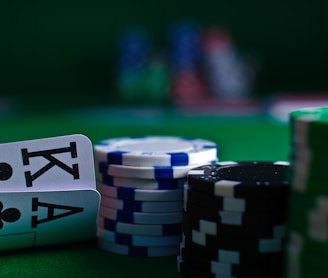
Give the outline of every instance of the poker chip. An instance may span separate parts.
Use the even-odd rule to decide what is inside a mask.
[[[178,248],[176,245],[168,246],[161,246],[157,247],[151,246],[152,247],[144,246],[133,246],[121,244],[118,244],[111,241],[106,240],[102,238],[98,238],[98,247],[103,250],[114,253],[124,255],[134,256],[141,257],[155,257],[172,256],[177,254],[178,252]]]
[[[304,252],[304,248],[307,243],[303,241],[303,239],[300,235],[293,232],[293,237],[290,243],[286,249],[286,257],[289,263],[288,268],[288,272],[287,277],[309,277],[310,273],[315,277],[324,277],[327,273],[327,263],[324,252],[319,254],[317,251],[312,251],[306,248],[307,252]],[[295,243],[295,235],[298,239]],[[301,238],[301,242],[297,242],[300,240]]]
[[[316,137],[319,135],[324,136],[328,136],[327,128],[328,116],[328,107],[307,107],[309,108],[304,108],[292,111],[289,116],[290,122],[290,126],[292,134],[292,138],[293,140],[297,139],[301,142],[306,142],[310,143],[311,142],[315,143],[324,141],[324,137]]]
[[[305,234],[305,236],[303,231],[296,226],[298,225],[294,223],[289,226],[288,225],[289,231],[287,238],[288,239],[289,239],[288,243],[290,246],[290,233],[294,233],[300,235],[298,236],[303,238],[302,239],[303,244],[302,253],[307,253],[320,256],[323,258],[327,257],[326,256],[328,247],[327,240],[322,237],[323,233],[322,231],[317,231],[311,235]]]
[[[231,264],[240,265],[248,265],[256,263],[260,265],[264,265],[267,263],[277,263],[277,265],[283,263],[283,259],[280,253],[272,253],[260,254],[257,252],[248,251],[244,250],[232,250],[220,249],[205,247],[192,243],[185,242],[182,244],[180,244],[180,254],[181,258],[187,258],[189,257],[198,258],[202,260],[212,261],[213,260]]]
[[[146,212],[150,213],[163,212],[178,212],[182,211],[183,206],[181,201],[164,202],[164,201],[157,202],[153,201],[138,201],[128,200],[113,198],[105,196],[101,196],[101,200],[100,205],[104,207],[108,207],[114,209],[135,212]]]
[[[200,166],[192,169],[188,174],[188,186],[197,190],[217,196],[225,197],[246,198],[262,197],[263,198],[276,198],[289,192],[287,177],[288,162],[231,162],[227,162]]]
[[[311,150],[303,151],[299,148],[295,148],[291,151],[293,152],[290,156],[293,166],[290,171],[290,176],[292,176],[293,182],[292,187],[297,191],[305,191],[310,194],[319,194],[324,196],[328,194],[328,190],[325,184],[328,179],[328,175],[326,171],[322,171],[321,167],[318,166],[327,164],[327,158],[322,156],[322,149],[317,151]]]
[[[183,197],[183,190],[181,189],[155,190],[147,189],[141,189],[127,188],[117,187],[109,185],[98,183],[98,191],[103,195],[115,198],[128,200],[143,201],[181,201]]]
[[[180,256],[180,261],[193,266],[198,269],[214,274],[218,275],[233,276],[239,277],[241,275],[261,275],[265,276],[265,274],[269,272],[272,274],[272,272],[276,273],[277,277],[279,277],[279,275],[282,271],[282,260],[279,265],[276,261],[267,262],[263,265],[255,264],[250,264],[238,265],[212,260],[210,261],[199,257],[195,257],[191,256],[185,257]]]
[[[213,248],[220,249],[224,249],[237,251],[241,251],[248,250],[253,252],[262,253],[272,253],[283,252],[284,244],[284,238],[236,238],[216,236],[209,235],[207,234],[205,235],[201,233],[192,233],[192,237],[185,236],[185,240],[186,242],[190,241],[191,242],[205,247],[210,245]]]
[[[220,221],[210,221],[193,215],[185,212],[183,214],[183,230],[186,235],[191,237],[193,236],[201,236],[208,235],[224,237],[237,238],[277,238],[281,238],[285,237],[285,225],[274,224],[273,222],[266,225],[263,224],[259,225],[254,225],[254,223],[248,224],[237,225],[229,224],[225,224]]]
[[[286,247],[286,277],[309,277],[310,273],[316,277],[323,277],[321,273],[327,273],[327,264],[326,262],[327,246],[323,246],[320,242],[315,242],[307,237],[303,235],[292,230],[290,230],[290,239]]]
[[[100,215],[97,221],[98,227],[102,228],[102,229],[123,234],[138,235],[160,236],[165,235],[177,235],[181,234],[181,223],[173,224],[163,224],[157,225],[153,224],[149,225],[139,224],[134,224],[121,222],[104,217]]]
[[[177,258],[178,268],[182,275],[194,277],[195,273],[201,277],[266,277],[271,275],[275,277],[281,277],[283,270],[283,258],[286,239],[286,225],[288,214],[288,201],[290,194],[288,178],[289,163],[282,161],[278,162],[264,161],[222,161],[215,164],[203,165],[192,169],[188,172],[187,181],[184,186],[184,202],[182,228],[182,239],[180,245],[180,252]]]
[[[131,137],[115,138],[101,141],[94,146],[97,161],[104,161],[109,164],[113,164],[129,166],[184,166],[205,163],[209,161],[217,159],[217,144],[208,140],[166,136],[150,136],[146,137]]]
[[[101,206],[99,210],[99,215],[106,217],[110,219],[119,221],[121,222],[139,224],[171,224],[180,223],[181,225],[182,219],[182,212],[168,212],[154,213],[136,212],[132,212],[124,210],[120,210],[104,207]]]
[[[183,178],[187,176],[188,171],[200,165],[176,166],[148,166],[150,167],[142,166],[129,166],[112,164],[108,164],[104,162],[99,162],[97,167],[101,173],[107,173],[110,175],[120,177],[128,178],[149,179],[174,179]]]
[[[191,203],[186,202],[184,207],[184,211],[188,213],[201,219],[207,220],[229,225],[241,226],[250,225],[256,225],[260,222],[262,224],[271,224],[273,223],[281,225],[286,223],[287,215],[286,213],[247,213],[233,212],[227,211],[213,210],[191,204]]]
[[[161,236],[147,236],[137,235],[123,234],[103,229],[99,227],[97,229],[97,235],[98,239],[102,239],[119,244],[134,246],[143,246],[147,247],[164,246],[172,246],[174,245],[179,246],[181,236],[177,235]]]
[[[183,251],[185,256],[189,254],[195,256],[200,256],[204,259],[213,260],[217,260],[223,262],[231,263],[239,265],[254,263],[264,264],[268,261],[275,260],[280,262],[283,258],[280,252],[269,252],[265,253],[259,252],[256,248],[246,249],[242,248],[238,248],[234,250],[229,248],[228,249],[218,248],[215,246],[206,245],[206,246],[195,243],[183,234],[180,244],[180,257]]]
[[[189,187],[188,184],[185,184],[184,189],[184,202],[189,203],[193,205],[200,206],[206,208],[225,211],[240,212],[272,212],[283,212],[287,210],[288,202],[288,195],[286,195],[284,199],[282,195],[280,198],[241,198],[225,197],[215,196],[195,190]]]
[[[204,139],[167,136],[148,136],[144,137],[126,137],[105,139],[94,145],[95,155],[95,167],[97,171],[97,188],[101,195],[101,200],[97,224],[98,230],[97,238],[100,242],[105,241],[105,250],[115,253],[128,255],[135,254],[139,256],[148,256],[149,252],[147,248],[162,246],[167,246],[169,251],[165,252],[157,251],[157,256],[171,254],[178,255],[179,247],[182,231],[183,205],[183,186],[187,179],[188,170],[201,165],[214,163],[218,162],[217,153],[218,148],[216,143]],[[126,247],[117,247],[116,245],[136,247],[144,247],[146,251],[135,252]],[[174,244],[177,248],[172,251]]]
[[[161,190],[170,189],[175,189],[182,188],[187,178],[175,179],[144,179],[126,178],[108,175],[107,173],[98,173],[98,182],[102,184],[115,186],[118,187],[122,187],[138,189],[157,189]]]
[[[323,277],[322,273],[327,273],[328,269],[325,262],[328,258],[328,228],[327,224],[328,208],[328,176],[327,172],[324,168],[328,161],[327,157],[328,121],[328,107],[309,107],[292,111],[289,115],[290,125],[290,166],[289,177],[291,188],[288,213],[288,217],[286,239],[286,277]]]
[[[184,261],[183,260],[182,258],[178,256],[177,259],[177,266],[178,270],[183,276],[193,278],[197,278],[201,277],[208,278],[251,278],[249,277],[256,278],[263,278],[261,277],[275,278],[280,277],[279,275],[280,271],[276,269],[272,272],[271,273],[269,269],[266,273],[252,273],[240,274],[237,276],[233,276],[222,274],[218,274],[212,273],[203,269],[198,268]],[[224,272],[227,272],[226,268]]]

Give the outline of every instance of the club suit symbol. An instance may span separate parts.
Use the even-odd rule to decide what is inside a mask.
[[[0,203],[0,229],[2,229],[4,224],[3,222],[9,222],[9,223],[17,221],[20,218],[21,214],[19,210],[15,208],[8,208],[3,210],[3,205],[1,201]]]
[[[13,173],[13,169],[12,168],[9,164],[3,162],[1,163],[0,164],[0,180],[7,180],[11,177]]]

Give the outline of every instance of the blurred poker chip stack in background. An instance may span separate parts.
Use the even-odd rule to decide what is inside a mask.
[[[136,27],[122,31],[118,41],[116,73],[117,77],[117,94],[122,103],[129,104],[145,104],[187,106],[193,106],[202,107],[220,104],[224,106],[228,103],[234,105],[248,102],[252,97],[251,93],[253,89],[255,78],[255,64],[239,50],[230,32],[218,26],[202,26],[193,20],[180,20],[166,26],[162,45],[155,44],[146,28]]]
[[[327,170],[328,160],[327,156],[328,152],[327,144],[328,140],[328,107],[312,107],[294,110],[289,114],[290,124],[290,155],[291,167],[290,176],[291,192],[289,204],[289,209],[286,252],[286,277],[294,278],[311,277],[327,277],[328,269],[327,261],[328,257],[328,174]]]
[[[116,69],[117,87],[122,101],[129,103],[137,102],[143,95],[144,85],[143,86],[146,65],[148,64],[151,49],[149,36],[145,30],[137,27],[122,31],[117,43],[117,58]]]
[[[212,27],[204,31],[202,41],[203,47],[203,61],[208,83],[208,88],[211,93],[222,99],[228,99],[245,98],[250,94],[251,84],[251,71],[249,67],[238,52],[231,35],[227,30],[221,29],[216,27]]]
[[[201,65],[201,29],[198,24],[191,22],[180,22],[173,24],[169,30],[168,42],[169,62],[171,74],[171,95],[176,103],[187,103],[192,100],[202,98],[206,92],[206,88],[202,79],[201,78],[200,63]]]

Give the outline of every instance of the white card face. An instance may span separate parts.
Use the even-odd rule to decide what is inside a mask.
[[[77,134],[77,135],[60,136],[56,137],[0,144],[0,192],[24,191],[29,192],[52,190],[79,189],[96,189],[93,151],[93,147],[91,141],[86,136]]]
[[[95,190],[76,190],[45,192],[9,192],[1,193],[0,198],[0,250],[7,250],[21,248],[28,248],[32,247],[91,239],[96,236],[96,224],[99,207],[100,197],[99,193]]]

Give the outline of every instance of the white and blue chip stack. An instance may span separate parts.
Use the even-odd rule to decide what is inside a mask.
[[[275,277],[282,277],[285,234],[289,193],[289,185],[287,177],[288,162],[253,161],[241,162],[224,161],[213,165],[204,165],[193,169],[188,172],[187,181],[184,187],[184,203],[182,241],[181,242],[180,253],[177,257],[177,264],[179,272],[186,277],[200,277],[204,278],[225,277]]]
[[[181,239],[183,210],[183,188],[189,170],[201,165],[214,163],[218,162],[218,148],[216,143],[202,139],[167,136],[147,136],[145,137],[123,137],[104,140],[94,145],[95,155],[95,164],[97,171],[97,188],[101,195],[101,201],[98,219],[98,227],[97,232],[98,246],[102,249],[114,253],[135,256],[171,256],[179,254],[179,248]]]

